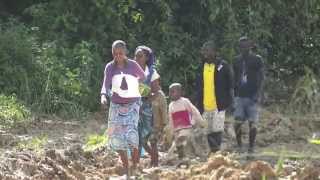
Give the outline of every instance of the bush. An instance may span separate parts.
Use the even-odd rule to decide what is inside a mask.
[[[298,113],[316,113],[320,107],[320,93],[319,95],[320,85],[318,79],[319,79],[310,68],[305,67],[305,75],[300,78],[295,86],[295,89],[290,101],[290,107],[293,112]]]
[[[20,102],[18,102],[17,98],[14,96],[10,96],[0,95],[0,127],[3,128],[11,128],[16,126],[19,124],[26,122],[26,121],[30,116],[30,111]]]
[[[0,91],[8,95],[15,93],[17,97],[41,112],[63,114],[80,117],[88,110],[96,110],[98,106],[98,100],[104,65],[112,59],[110,48],[112,42],[117,39],[122,39],[126,41],[131,52],[139,45],[144,44],[151,47],[155,52],[158,60],[158,71],[161,76],[163,89],[167,92],[168,85],[173,82],[183,83],[186,96],[195,96],[194,90],[195,80],[200,64],[201,57],[199,51],[202,44],[208,40],[214,40],[219,48],[220,55],[231,64],[237,52],[237,43],[240,36],[247,35],[255,41],[256,45],[255,51],[263,57],[269,70],[282,73],[289,77],[298,77],[303,71],[303,65],[312,69],[315,73],[319,73],[320,39],[319,13],[320,1],[255,1],[249,3],[245,1],[229,1],[209,0],[159,1],[133,0],[127,1],[110,0],[106,1],[98,0],[89,1],[85,0],[66,0],[44,1],[33,0],[26,3],[16,3],[16,9],[6,13],[17,12],[15,15],[20,21],[4,18],[7,23],[2,23],[0,30]]]

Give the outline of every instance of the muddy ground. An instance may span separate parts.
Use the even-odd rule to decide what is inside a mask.
[[[140,170],[133,179],[208,179],[216,180],[223,179],[235,180],[240,179],[246,180],[257,179],[303,179],[308,180],[319,179],[320,167],[320,145],[310,144],[308,141],[316,131],[320,129],[320,123],[316,116],[302,117],[288,117],[281,114],[263,110],[261,119],[256,152],[250,156],[246,153],[235,153],[233,147],[235,141],[234,134],[230,125],[231,120],[227,122],[225,137],[221,152],[212,155],[205,161],[199,161],[199,159],[189,159],[188,166],[177,167],[175,163],[169,163],[165,159],[166,152],[161,152],[161,166],[157,168],[148,168],[149,157],[147,156],[142,159]],[[86,120],[77,120],[67,121],[54,117],[48,117],[44,116],[35,118],[30,124],[10,131],[0,131],[1,158],[0,163],[0,179],[8,180],[23,179],[124,179],[119,161],[116,154],[102,147],[90,152],[84,152],[83,147],[87,136],[91,134],[103,134],[106,128],[105,120],[103,113],[96,113]],[[47,138],[43,148],[37,151],[19,147],[19,143],[32,138],[44,136]]]

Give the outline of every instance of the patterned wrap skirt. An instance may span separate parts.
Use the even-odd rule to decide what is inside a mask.
[[[126,104],[116,104],[111,102],[110,105],[109,112],[108,129],[107,133],[109,137],[108,142],[109,147],[114,150],[127,150],[133,148],[138,148],[139,142],[138,126],[139,116],[140,101],[135,101],[137,102]]]
[[[145,98],[142,98],[142,103],[140,113],[140,118],[138,127],[139,131],[140,141],[144,141],[148,140],[148,139],[152,133],[153,129],[153,116],[152,105],[150,101]]]

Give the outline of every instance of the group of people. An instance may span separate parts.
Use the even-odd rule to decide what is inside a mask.
[[[257,133],[258,109],[258,102],[261,95],[263,78],[263,63],[261,57],[251,52],[253,45],[252,41],[246,37],[241,37],[239,41],[240,55],[236,57],[232,67],[218,55],[216,44],[212,41],[205,42],[201,49],[201,64],[196,81],[197,97],[195,105],[188,99],[182,96],[183,86],[179,83],[172,83],[169,88],[169,94],[171,101],[169,106],[160,85],[160,76],[155,67],[156,58],[152,49],[146,46],[137,46],[133,60],[127,57],[128,50],[125,42],[121,40],[114,41],[112,45],[113,60],[106,65],[101,93],[101,103],[106,104],[110,100],[108,119],[108,145],[118,153],[127,174],[129,169],[128,149],[131,153],[133,171],[138,166],[142,147],[150,155],[152,168],[159,165],[158,143],[164,133],[165,126],[173,132],[176,150],[181,160],[185,155],[184,150],[188,140],[193,133],[194,126],[205,129],[207,142],[212,153],[220,150],[223,136],[225,115],[227,109],[234,105],[234,127],[238,149],[242,150],[242,125],[247,119],[249,123],[249,145],[248,152],[253,152]]]

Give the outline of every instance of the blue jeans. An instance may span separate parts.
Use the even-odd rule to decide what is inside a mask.
[[[244,121],[248,120],[250,122],[254,122],[252,123],[258,122],[259,117],[258,112],[258,103],[249,98],[245,97],[235,97],[235,108],[234,115],[235,119],[240,121]]]

